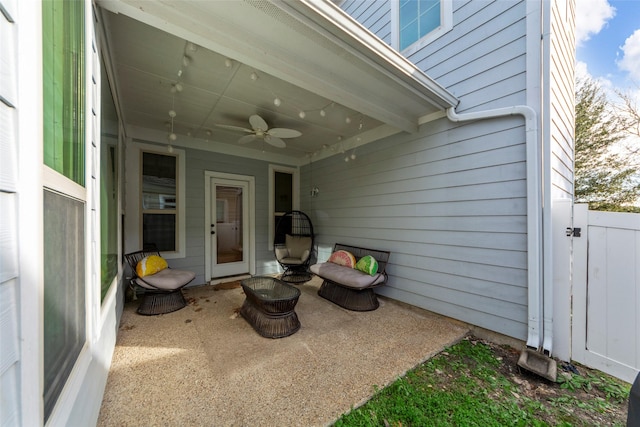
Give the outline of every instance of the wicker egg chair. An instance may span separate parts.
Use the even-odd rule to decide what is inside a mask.
[[[276,259],[284,271],[280,280],[291,283],[300,283],[309,281],[312,276],[309,271],[309,267],[315,258],[314,234],[312,222],[308,216],[302,211],[293,210],[286,213],[281,217],[276,226],[274,240],[274,250]]]

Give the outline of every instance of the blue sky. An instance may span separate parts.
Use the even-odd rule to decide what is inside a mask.
[[[606,88],[613,89],[619,89],[628,92],[640,93],[640,0],[576,0],[577,75],[581,76],[586,74],[601,81]]]
[[[576,77],[589,77],[599,81],[609,100],[613,102],[620,102],[616,95],[616,90],[626,94],[640,107],[640,0],[576,0]],[[614,151],[626,158],[629,164],[640,166],[637,151],[640,146],[640,137],[629,135],[619,143]],[[640,207],[640,198],[634,204]]]

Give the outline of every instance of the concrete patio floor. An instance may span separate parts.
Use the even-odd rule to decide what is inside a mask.
[[[245,298],[241,288],[218,290],[213,286],[190,287],[184,293],[190,305],[176,312],[159,316],[139,316],[135,311],[139,302],[127,303],[122,318],[98,423],[103,426],[324,426],[333,423],[339,416],[369,399],[374,392],[374,386],[382,387],[469,333],[468,325],[389,299],[380,298],[381,307],[371,312],[352,312],[333,304],[317,295],[321,280],[315,279],[299,286],[301,293],[296,310],[302,326],[294,335],[279,339],[262,338],[237,312]]]

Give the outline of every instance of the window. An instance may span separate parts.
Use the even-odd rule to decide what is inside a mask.
[[[44,268],[43,328],[44,332],[44,384],[43,395],[45,424],[50,416],[86,341],[85,254],[86,227],[85,152],[86,73],[85,68],[85,18],[84,1],[47,1],[42,3],[43,35],[43,113],[44,121],[43,152],[46,176],[43,194]]]
[[[44,190],[44,197],[44,334],[44,386],[45,420],[50,415],[78,357],[85,341],[85,273],[84,217],[85,203],[49,190]]]
[[[179,195],[177,191],[178,167],[177,156],[164,154],[142,151],[142,180],[141,189],[142,219],[142,243],[143,247],[154,245],[162,252],[178,252],[178,215],[177,204]]]
[[[84,2],[48,1],[43,3],[43,62],[44,96],[46,103],[44,109],[44,161],[46,165],[80,185],[84,185],[85,133],[84,121],[85,117]]]
[[[100,185],[100,231],[101,253],[101,301],[102,301],[118,273],[118,222],[119,218],[118,201],[118,173],[119,169],[117,152],[118,134],[118,120],[104,65],[101,68],[102,95],[101,100],[101,130]]]
[[[299,205],[298,195],[299,189],[299,174],[298,169],[269,165],[269,192],[270,196],[269,201],[270,218],[269,225],[270,237],[269,247],[272,249],[274,235],[276,226],[281,217],[288,211],[298,209]]]
[[[452,25],[452,9],[451,0],[396,0],[392,9],[392,31],[394,36],[393,47],[405,54],[410,54],[432,41],[450,29]]]
[[[275,208],[274,217],[274,223],[277,228],[279,222],[286,212],[293,210],[293,175],[290,173],[276,171],[274,175],[274,204]],[[277,243],[284,243],[285,235],[280,236],[275,236]],[[289,225],[286,229],[290,229]]]

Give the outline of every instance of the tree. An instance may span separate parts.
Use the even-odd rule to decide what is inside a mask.
[[[637,102],[631,92],[616,91],[616,95],[620,98],[621,102],[617,107],[618,115],[623,118],[625,125],[624,132],[628,137],[625,141],[624,147],[632,165],[640,171],[640,110]],[[640,95],[640,88],[636,88],[636,92]]]
[[[575,194],[576,202],[588,202],[591,210],[630,210],[624,207],[631,206],[640,196],[640,184],[637,179],[638,167],[631,162],[631,158],[621,151],[619,143],[625,137],[625,130],[630,128],[628,118],[617,113],[614,108],[607,99],[604,92],[597,82],[590,79],[582,79],[577,82],[576,89],[575,162]]]

